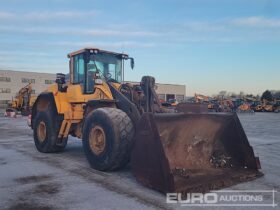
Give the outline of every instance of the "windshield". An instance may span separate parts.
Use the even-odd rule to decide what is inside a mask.
[[[107,78],[120,83],[122,82],[122,59],[117,55],[105,53],[100,53],[96,54],[92,54],[90,55],[90,59],[87,65],[88,75],[90,75],[98,70],[102,77],[107,77]],[[108,75],[110,75],[110,78],[108,78]]]

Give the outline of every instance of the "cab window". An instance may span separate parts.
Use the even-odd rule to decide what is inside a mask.
[[[74,66],[73,83],[76,84],[82,83],[84,82],[85,70],[84,59],[82,54],[74,56]]]

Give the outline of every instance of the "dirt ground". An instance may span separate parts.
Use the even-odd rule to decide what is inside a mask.
[[[101,172],[91,169],[88,164],[83,153],[81,141],[71,137],[70,136],[66,150],[62,153],[56,154],[47,154],[39,153],[36,149],[33,142],[32,130],[27,125],[26,118],[21,117],[16,119],[0,117],[0,209],[22,210],[29,209],[47,210],[60,209],[190,209],[190,207],[181,207],[180,205],[166,204],[166,197],[162,194],[144,187],[136,181],[129,171],[129,166],[124,170],[118,172],[106,173]],[[256,156],[259,156],[262,166],[262,172],[266,175],[253,181],[234,186],[228,189],[239,190],[277,190],[276,197],[276,203],[279,203],[280,178],[280,114],[268,113],[257,113],[255,114],[240,114],[239,116],[249,140],[254,149]],[[223,209],[226,207],[196,207],[193,209]],[[251,207],[228,207],[231,209],[247,209]],[[261,207],[258,209],[274,209],[271,207]],[[279,209],[279,205],[275,209]]]

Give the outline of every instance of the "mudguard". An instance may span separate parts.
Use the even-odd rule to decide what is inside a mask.
[[[35,102],[32,107],[31,123],[31,127],[33,130],[33,120],[34,120],[36,115],[38,111],[46,109],[50,107],[52,107],[51,109],[54,115],[57,116],[58,114],[57,107],[55,101],[54,96],[52,92],[42,92],[37,98]],[[43,104],[45,105],[41,106],[41,102]],[[39,105],[40,103],[40,106],[37,105]],[[42,102],[43,100],[43,103]]]

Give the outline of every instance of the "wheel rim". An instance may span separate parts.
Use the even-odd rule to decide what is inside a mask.
[[[45,141],[46,137],[46,126],[45,122],[41,121],[38,126],[37,131],[38,140],[41,142]]]
[[[106,143],[106,138],[105,133],[102,127],[98,126],[94,126],[91,130],[90,132],[89,139],[90,147],[93,152],[97,155],[101,154],[104,151]]]

